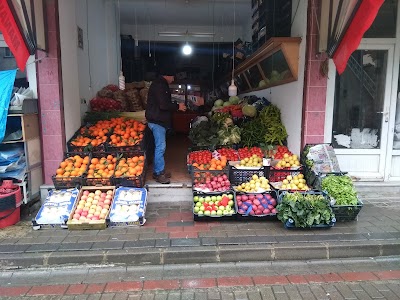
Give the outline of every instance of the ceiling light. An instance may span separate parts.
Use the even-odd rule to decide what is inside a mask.
[[[183,46],[182,51],[182,53],[187,56],[191,54],[192,52],[192,47],[187,43]]]

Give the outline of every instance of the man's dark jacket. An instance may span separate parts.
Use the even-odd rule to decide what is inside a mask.
[[[157,124],[162,126],[166,128],[172,128],[172,112],[177,111],[179,107],[177,103],[172,102],[171,98],[171,94],[168,83],[162,76],[161,76],[153,81],[149,89],[148,96],[146,111],[145,115],[148,122]]]

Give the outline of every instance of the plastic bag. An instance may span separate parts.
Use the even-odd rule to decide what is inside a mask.
[[[0,71],[0,142],[4,141],[3,140],[6,128],[7,120],[8,109],[10,102],[14,83],[17,70]]]

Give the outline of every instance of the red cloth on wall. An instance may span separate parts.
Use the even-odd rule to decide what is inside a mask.
[[[30,55],[25,43],[24,39],[18,27],[13,15],[7,2],[7,0],[0,0],[0,30],[3,35],[4,39],[14,56],[16,60],[18,68],[22,71],[26,70],[25,69],[26,63]]]
[[[336,66],[336,68],[339,74],[343,73],[346,68],[348,60],[350,56],[358,47],[364,34],[369,28],[372,24],[384,0],[363,0],[358,9],[333,57],[333,60]]]

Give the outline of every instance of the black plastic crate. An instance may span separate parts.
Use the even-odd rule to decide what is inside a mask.
[[[236,198],[235,202],[236,210],[237,214],[236,217],[238,221],[277,221],[277,213],[254,215],[240,213],[240,209],[238,204],[239,200],[238,201],[238,196],[249,195],[257,195],[261,194],[264,195],[269,194],[275,199],[276,203],[275,207],[279,204],[279,200],[278,193],[273,190],[269,190],[271,191],[267,191],[260,193],[250,193],[236,192]]]
[[[257,175],[259,177],[264,177],[268,179],[268,167],[254,168],[237,168],[231,165],[229,167],[229,181],[230,179],[232,185],[235,186],[239,185],[245,182],[247,182],[251,180],[253,175]]]
[[[114,174],[112,177],[112,181],[114,186],[135,187],[140,188],[144,187],[145,183],[147,168],[147,163],[145,151],[137,150],[136,151],[124,152],[118,153],[119,161],[118,159],[117,165],[115,169]],[[144,166],[142,174],[138,176],[124,176],[116,177],[115,175],[115,171],[117,171],[121,158],[127,158],[125,159],[131,158],[136,156],[144,156]]]
[[[87,173],[86,175],[83,179],[84,185],[89,186],[112,186],[113,182],[112,178],[114,174],[114,170],[110,175],[110,177],[94,178],[89,178]],[[118,163],[118,153],[114,152],[93,152],[91,155],[91,159],[96,158],[101,159],[102,157],[106,157],[109,155],[113,155],[116,159],[117,157],[116,166]]]
[[[108,139],[108,141],[106,144],[106,151],[109,152],[124,152],[141,151],[145,150],[145,142],[144,137],[138,144],[134,145],[120,146],[116,146],[112,145],[109,143],[110,139]]]
[[[359,199],[357,205],[345,205],[341,206],[337,205],[332,205],[332,209],[335,214],[337,222],[344,222],[353,221],[357,220],[358,215],[361,210],[363,206],[363,202]]]
[[[87,172],[89,165],[90,165],[91,153],[87,152],[65,152],[63,157],[63,161],[68,158],[73,156],[78,155],[83,158],[87,156],[89,157],[89,164],[88,164],[86,169],[82,176],[72,176],[64,177],[66,176],[58,177],[55,175],[52,176],[52,179],[55,189],[60,189],[75,188],[75,187],[84,185],[84,178]]]
[[[336,218],[333,218],[329,224],[324,224],[312,225],[309,227],[304,228],[300,227],[296,227],[294,221],[291,219],[287,220],[284,224],[285,229],[295,229],[300,230],[319,229],[328,229],[334,226],[336,222]]]
[[[203,215],[199,215],[194,211],[195,207],[195,202],[193,202],[193,207],[192,209],[193,213],[194,221],[207,221],[205,222],[212,221],[235,221],[236,219],[237,209],[236,211],[236,206],[234,203],[233,209],[236,213],[229,215],[209,215],[211,216]],[[212,195],[212,196],[216,196],[226,194],[230,195],[229,194],[233,195],[233,200],[235,204],[236,200],[235,197],[236,199],[235,193],[233,190],[229,190],[225,192],[220,192],[216,194]],[[199,197],[203,197],[210,196],[205,194],[194,191],[193,192],[193,197],[197,196]]]
[[[303,167],[301,167],[297,169],[277,169],[273,167],[269,167],[268,174],[268,180],[271,182],[280,182],[284,180],[288,175],[295,176],[301,174],[305,175],[304,174]]]
[[[224,191],[206,191],[196,190],[196,184],[206,184],[207,180],[211,180],[212,178],[217,176],[226,175],[227,179],[229,179],[229,170],[230,169],[226,168],[222,170],[200,170],[196,168],[194,168],[192,174],[192,187],[193,191],[195,191],[199,193],[208,194],[217,194],[222,193],[226,191],[231,190],[232,186],[231,182],[229,186],[228,185]]]
[[[67,143],[67,148],[69,152],[102,152],[106,151],[106,144],[109,137],[108,135],[106,141],[101,144],[97,146],[92,146],[90,142],[88,145],[81,146],[77,146],[72,144],[72,141],[79,136],[83,136],[91,139],[95,138],[93,136],[87,135],[81,133],[81,129],[86,127],[81,127],[71,138]]]
[[[193,166],[191,162],[189,160],[189,154],[192,152],[198,151],[202,151],[207,150],[212,152],[214,150],[211,150],[209,146],[191,146],[193,147],[189,147],[187,152],[186,159],[186,163],[189,174],[192,174],[193,170]]]

